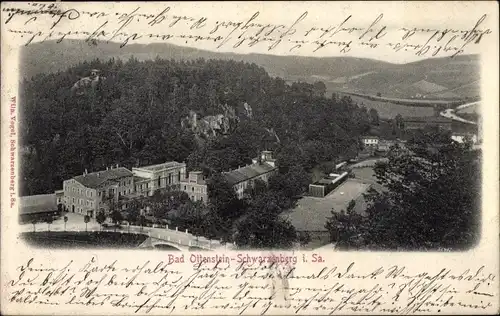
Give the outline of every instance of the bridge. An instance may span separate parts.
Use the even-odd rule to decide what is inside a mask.
[[[149,238],[140,245],[139,248],[160,248],[163,246],[171,247],[180,250],[200,249],[205,250],[213,250],[220,247],[220,242],[216,240],[208,240],[203,237],[185,238],[181,238],[181,236],[174,236],[166,235],[158,233],[154,233],[148,232]]]
[[[219,240],[211,240],[201,236],[195,236],[187,231],[180,231],[177,229],[171,229],[167,227],[163,228],[154,226],[152,227],[143,227],[132,225],[116,230],[118,231],[132,233],[138,233],[148,235],[149,237],[144,243],[140,245],[141,248],[150,247],[155,247],[163,245],[169,246],[181,250],[187,250],[192,247],[207,250],[214,250],[222,247]],[[108,228],[102,231],[115,231],[111,228]]]
[[[174,249],[184,251],[189,250],[189,246],[182,245],[182,243],[169,241],[165,241],[165,240],[153,237],[149,237],[137,248],[145,248],[149,249],[154,248],[164,248],[161,246],[166,246],[167,249],[174,248]]]
[[[182,250],[194,249],[215,250],[227,247],[221,244],[219,240],[211,240],[201,236],[196,236],[192,234],[187,230],[179,232],[178,228],[161,227],[154,225],[151,227],[146,226],[124,225],[119,228],[109,227],[101,227],[97,222],[92,222],[87,225],[82,221],[73,221],[66,225],[61,218],[55,221],[50,227],[51,231],[87,231],[91,232],[96,231],[102,231],[128,233],[135,234],[143,234],[149,237],[141,246],[141,248],[159,246],[163,245],[173,247]],[[49,228],[45,225],[37,225],[37,228],[30,224],[21,225],[21,231],[45,231]],[[226,246],[231,249],[232,244]]]

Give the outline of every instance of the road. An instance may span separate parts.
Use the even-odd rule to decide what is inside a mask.
[[[476,125],[477,125],[477,123],[472,121],[466,120],[456,115],[455,113],[457,110],[461,110],[465,108],[479,104],[479,101],[475,101],[477,102],[473,102],[461,105],[454,109],[448,109],[444,111],[440,112],[440,115],[444,117],[448,118],[465,123]]]

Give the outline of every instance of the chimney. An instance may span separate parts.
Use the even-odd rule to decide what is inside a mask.
[[[120,167],[119,166],[119,164],[116,164],[116,168]]]
[[[86,168],[85,170],[85,174],[88,174],[88,172]]]
[[[98,172],[97,175],[98,178],[100,176],[100,172]]]
[[[106,167],[106,170],[109,170],[109,167]]]

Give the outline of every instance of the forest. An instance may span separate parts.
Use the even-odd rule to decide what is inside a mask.
[[[20,106],[21,176],[20,190],[22,196],[49,193],[62,188],[62,182],[87,170],[91,172],[105,169],[109,166],[118,164],[128,168],[174,160],[187,163],[189,170],[201,168],[208,175],[250,163],[260,150],[270,149],[275,151],[281,170],[297,165],[308,171],[320,162],[335,160],[355,155],[359,148],[358,137],[369,130],[372,118],[366,108],[356,106],[349,97],[326,96],[326,86],[320,82],[313,84],[298,82],[289,85],[280,78],[273,78],[262,68],[254,64],[224,60],[203,60],[179,61],[160,59],[140,61],[133,57],[126,61],[117,59],[85,61],[64,71],[48,74],[38,74],[31,78],[24,78],[21,84]],[[201,117],[223,113],[223,107],[233,108],[238,119],[229,133],[200,141],[192,130],[181,127],[181,121],[192,112]],[[88,87],[81,93],[73,93],[72,86],[80,79],[88,76],[93,68],[102,76],[97,85]],[[243,115],[245,102],[252,108],[252,117]],[[266,131],[272,129],[280,140],[270,139]]]

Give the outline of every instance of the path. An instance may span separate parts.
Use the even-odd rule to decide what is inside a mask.
[[[440,112],[440,115],[444,117],[448,118],[465,123],[476,125],[477,125],[477,123],[472,121],[466,120],[460,117],[455,114],[456,111],[461,110],[468,107],[477,105],[481,101],[475,101],[477,102],[473,102],[465,104],[459,106],[454,109],[448,109],[444,111]]]

